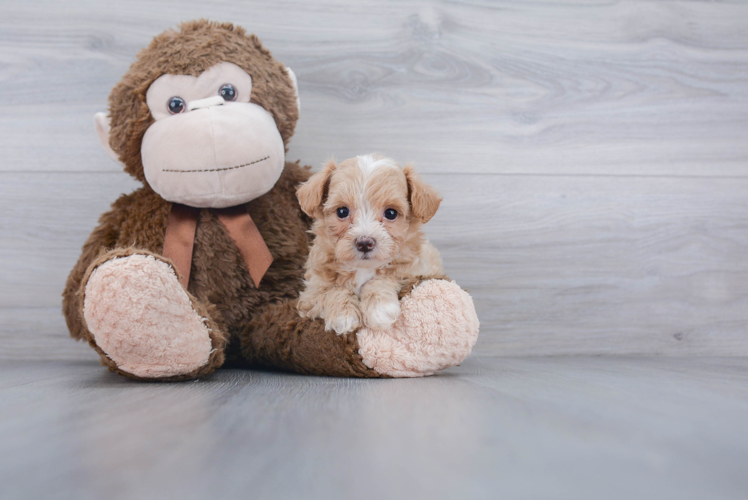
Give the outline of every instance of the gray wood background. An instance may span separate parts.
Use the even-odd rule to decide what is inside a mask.
[[[293,68],[299,79],[302,115],[288,158],[317,166],[330,154],[340,159],[377,150],[402,161],[413,161],[446,199],[427,231],[443,255],[449,274],[472,293],[483,325],[477,355],[625,354],[748,356],[748,4],[692,1],[580,2],[275,1],[236,3],[217,1],[1,1],[0,6],[0,320],[0,359],[94,359],[93,351],[69,339],[60,311],[60,294],[66,277],[97,218],[117,196],[138,186],[99,147],[93,129],[92,114],[105,108],[110,89],[153,36],[183,20],[203,17],[234,22],[257,34],[277,58]]]

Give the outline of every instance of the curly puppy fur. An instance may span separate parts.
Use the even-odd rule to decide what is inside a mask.
[[[405,281],[416,276],[437,276],[443,274],[441,259],[437,251],[425,238],[420,226],[434,217],[442,198],[418,176],[412,165],[401,167],[392,160],[378,155],[362,155],[336,164],[333,160],[297,190],[301,208],[314,219],[312,231],[315,237],[306,266],[305,282],[306,288],[300,295],[298,306],[301,315],[310,318],[324,318],[326,329],[341,334],[355,331],[361,326],[376,330],[388,329],[400,315],[399,292]]]

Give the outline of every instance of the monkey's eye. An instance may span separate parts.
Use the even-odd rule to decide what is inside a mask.
[[[389,220],[391,221],[396,219],[398,215],[398,212],[393,209],[389,208],[384,211],[384,217]]]
[[[168,105],[168,109],[171,114],[177,114],[182,113],[185,109],[185,101],[181,97],[175,96],[169,100]]]
[[[234,101],[237,97],[237,92],[233,85],[229,84],[225,84],[220,87],[219,91],[219,95],[224,98],[225,101]]]
[[[344,219],[348,217],[350,212],[348,208],[344,206],[342,207],[337,208],[336,213],[337,217],[340,219]]]

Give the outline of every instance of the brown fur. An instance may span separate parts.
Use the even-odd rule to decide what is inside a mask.
[[[212,210],[201,209],[196,232],[189,290],[193,307],[200,315],[209,319],[213,352],[207,365],[191,373],[159,380],[182,380],[206,375],[222,364],[225,358],[238,360],[243,355],[248,361],[309,373],[355,376],[380,376],[361,362],[355,335],[342,342],[309,321],[299,323],[294,300],[302,286],[303,267],[308,253],[310,220],[300,209],[295,194],[297,185],[307,180],[311,173],[297,163],[287,163],[279,180],[271,191],[245,205],[263,237],[274,259],[259,288],[255,287],[239,251]],[[197,75],[217,63],[227,61],[243,67],[253,78],[252,102],[262,106],[273,116],[286,146],[293,132],[298,115],[293,87],[283,65],[276,61],[255,37],[229,24],[194,21],[157,36],[149,47],[140,52],[137,59],[110,95],[111,145],[125,165],[125,171],[143,182],[144,187],[119,198],[99,220],[99,224],[84,245],[79,260],[69,275],[63,294],[63,310],[72,338],[87,340],[101,356],[101,362],[112,370],[132,378],[139,378],[121,371],[96,344],[83,319],[82,310],[86,281],[95,267],[110,259],[135,253],[148,254],[172,264],[160,255],[171,205],[152,190],[145,181],[140,154],[141,140],[152,120],[144,95],[155,78],[167,73]],[[303,326],[303,333],[285,329],[291,323]],[[330,346],[331,352],[323,351],[321,346]]]
[[[302,286],[303,267],[308,253],[310,221],[299,209],[295,196],[296,185],[308,178],[309,172],[295,163],[287,163],[282,175],[271,192],[245,205],[275,259],[263,279],[260,289],[255,287],[239,251],[212,210],[202,209],[198,220],[189,288],[195,308],[203,315],[216,319],[225,329],[219,328],[232,343],[233,348],[226,354],[233,360],[237,357],[239,349],[239,333],[244,331],[253,313],[264,308],[267,304],[296,298]],[[83,253],[69,276],[64,293],[63,310],[72,336],[89,342],[102,356],[102,363],[112,368],[113,363],[97,347],[83,320],[82,311],[85,283],[96,266],[112,258],[135,253],[150,254],[169,262],[159,255],[163,246],[166,223],[171,205],[146,186],[115,201],[112,209],[101,217],[100,224],[83,247]],[[220,358],[213,359],[216,367],[223,363],[223,349]],[[220,347],[214,342],[214,348]]]
[[[287,150],[288,142],[293,134],[298,116],[294,86],[283,65],[274,59],[269,51],[263,47],[255,35],[246,33],[244,29],[228,23],[219,23],[199,20],[184,23],[176,30],[169,30],[154,38],[150,45],[139,52],[135,61],[112,91],[109,98],[111,127],[110,136],[110,145],[125,165],[125,171],[141,181],[145,182],[141,157],[141,143],[146,130],[154,122],[146,102],[146,93],[151,83],[164,74],[176,74],[198,76],[213,65],[223,62],[230,62],[239,66],[252,76],[252,91],[250,101],[263,107],[273,116]]]
[[[359,345],[355,334],[339,335],[325,331],[323,322],[299,317],[295,300],[281,303],[269,305],[249,323],[246,332],[243,336],[242,353],[249,362],[254,364],[291,370],[304,374],[326,376],[387,378],[387,376],[379,373],[363,364],[362,358],[359,353]]]

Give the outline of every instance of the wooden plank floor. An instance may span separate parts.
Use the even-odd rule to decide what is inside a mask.
[[[474,295],[483,328],[476,353],[501,356],[572,354],[748,355],[748,139],[748,3],[673,1],[572,2],[379,0],[222,2],[207,0],[169,1],[6,1],[0,7],[0,152],[0,358],[91,359],[90,351],[69,341],[59,309],[62,286],[96,220],[117,196],[138,186],[106,157],[96,141],[91,116],[106,107],[107,95],[143,46],[156,34],[182,20],[203,17],[232,21],[259,35],[276,57],[297,71],[303,111],[287,158],[318,166],[329,154],[341,158],[378,149],[402,161],[412,160],[445,197],[443,208],[425,228],[442,252],[448,273]]]
[[[202,381],[178,384],[138,384],[127,381],[90,362],[0,362],[0,498],[42,498],[182,498],[333,499],[434,498],[655,499],[745,499],[748,488],[748,358],[634,358],[594,357],[471,358],[461,366],[431,378],[415,380],[361,380],[322,378],[242,370],[222,370]]]

